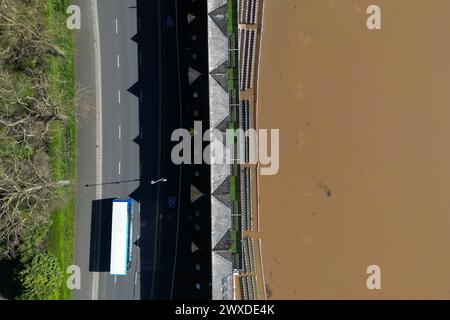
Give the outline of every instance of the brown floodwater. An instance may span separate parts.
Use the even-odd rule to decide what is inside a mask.
[[[265,278],[271,299],[354,298],[450,298],[450,0],[376,0],[265,0],[263,38],[259,79],[259,128],[280,128],[280,170],[276,176],[260,176],[259,209]],[[382,30],[367,30],[367,7],[375,2],[381,7]],[[369,290],[366,286],[368,265],[378,265],[381,269],[381,290]]]

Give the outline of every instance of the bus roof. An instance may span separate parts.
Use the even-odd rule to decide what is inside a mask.
[[[129,216],[129,205],[131,205],[129,200],[113,200],[112,217],[112,223],[111,246],[110,275],[126,275],[127,271],[128,258]]]

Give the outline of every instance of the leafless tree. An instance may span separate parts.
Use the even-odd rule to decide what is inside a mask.
[[[34,223],[46,223],[55,200],[55,192],[58,187],[70,184],[70,181],[52,181],[51,174],[48,165],[47,155],[42,151],[37,151],[33,157],[29,157],[21,158],[17,155],[13,155],[4,157],[0,160],[0,236],[1,250],[0,255],[10,257],[14,255],[21,234],[26,230],[27,224],[27,220],[32,219]]]
[[[0,59],[16,66],[22,66],[30,61],[38,59],[46,55],[56,55],[63,56],[64,52],[49,40],[44,25],[41,12],[42,8],[41,4],[36,1],[12,0],[0,0]]]
[[[60,197],[58,191],[64,186],[70,184],[70,181],[55,181],[51,172],[46,147],[47,133],[53,121],[65,121],[69,119],[63,101],[57,97],[54,99],[50,92],[50,82],[44,71],[44,58],[49,55],[63,56],[64,52],[52,42],[43,22],[43,9],[40,1],[32,0],[0,0],[0,258],[14,256],[21,236],[30,225],[47,223],[49,216]]]
[[[24,141],[31,138],[41,140],[48,131],[50,122],[54,120],[64,121],[68,120],[68,116],[62,113],[63,107],[60,106],[48,96],[48,82],[43,72],[40,72],[30,80],[24,77],[14,79],[10,72],[0,69],[0,127],[4,127],[8,134],[17,138],[18,141]]]

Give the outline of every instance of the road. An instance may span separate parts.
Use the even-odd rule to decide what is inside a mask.
[[[91,1],[82,0],[74,2],[81,7],[82,17],[82,28],[77,36],[77,78],[83,95],[82,104],[88,102],[91,107],[79,116],[78,139],[78,198],[75,263],[81,267],[82,275],[81,290],[75,290],[74,299],[140,299],[139,274],[140,265],[138,248],[133,245],[133,257],[131,269],[126,277],[114,277],[105,272],[96,273],[89,265],[91,246],[90,242],[92,203],[97,198],[96,186],[86,187],[86,184],[95,184],[97,172],[95,153],[98,147],[102,151],[101,178],[102,183],[120,182],[101,186],[101,199],[127,198],[140,186],[138,181],[127,182],[123,181],[139,179],[139,147],[133,140],[140,135],[139,118],[139,98],[128,92],[129,88],[138,81],[138,57],[137,44],[131,39],[137,32],[136,0],[98,0],[98,26],[100,44],[101,76],[102,116],[101,135],[102,139],[100,147],[96,145],[98,126],[95,121],[95,89],[97,84],[95,74],[96,53],[92,45],[95,40],[94,23]],[[134,207],[133,231],[133,243],[139,238],[140,223],[138,202]]]
[[[177,1],[107,0],[75,0],[74,4],[81,6],[82,25],[76,36],[77,50],[76,54],[77,80],[80,88],[79,101],[78,146],[78,185],[75,257],[75,264],[81,268],[81,289],[74,290],[73,299],[176,299],[177,266],[183,266],[189,257],[190,242],[184,241],[181,246],[185,217],[182,212],[189,204],[189,184],[181,166],[175,166],[170,160],[171,144],[170,138],[172,130],[183,127],[182,98],[187,79],[180,57],[181,49],[177,24],[184,17],[178,16]],[[115,277],[109,275],[110,224],[111,199],[130,197],[135,199],[133,226],[133,255],[131,268],[127,276]],[[153,185],[149,182],[165,176],[169,181]]]
[[[98,2],[100,40],[101,46],[103,118],[103,161],[103,182],[124,181],[139,179],[139,147],[133,140],[139,136],[139,99],[126,90],[138,81],[138,57],[137,44],[131,39],[137,32],[136,0],[104,0]],[[133,245],[133,255],[132,266],[127,276],[123,277],[113,277],[105,272],[101,274],[99,296],[103,299],[138,299],[140,294],[139,283],[139,249]],[[139,182],[127,182],[103,186],[103,199],[118,198],[128,198],[139,185]],[[133,230],[139,231],[139,206],[135,206],[133,224]],[[140,232],[133,232],[133,243],[137,238]]]

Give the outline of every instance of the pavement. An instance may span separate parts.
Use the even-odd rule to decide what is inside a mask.
[[[94,64],[95,66],[94,41],[92,11],[89,0],[75,0],[74,4],[80,6],[81,10],[81,19],[82,23],[81,30],[76,32],[76,75],[79,94],[77,104],[78,111],[77,144],[78,153],[77,166],[77,210],[76,223],[75,264],[81,268],[81,289],[72,291],[75,299],[92,299],[92,283],[93,277],[88,275],[89,255],[84,253],[89,252],[90,242],[91,203],[95,198],[96,194],[94,188],[85,188],[85,183],[92,183],[92,179],[96,176],[96,156],[95,152],[96,148],[96,114],[95,105],[96,101],[95,86],[95,79]]]

